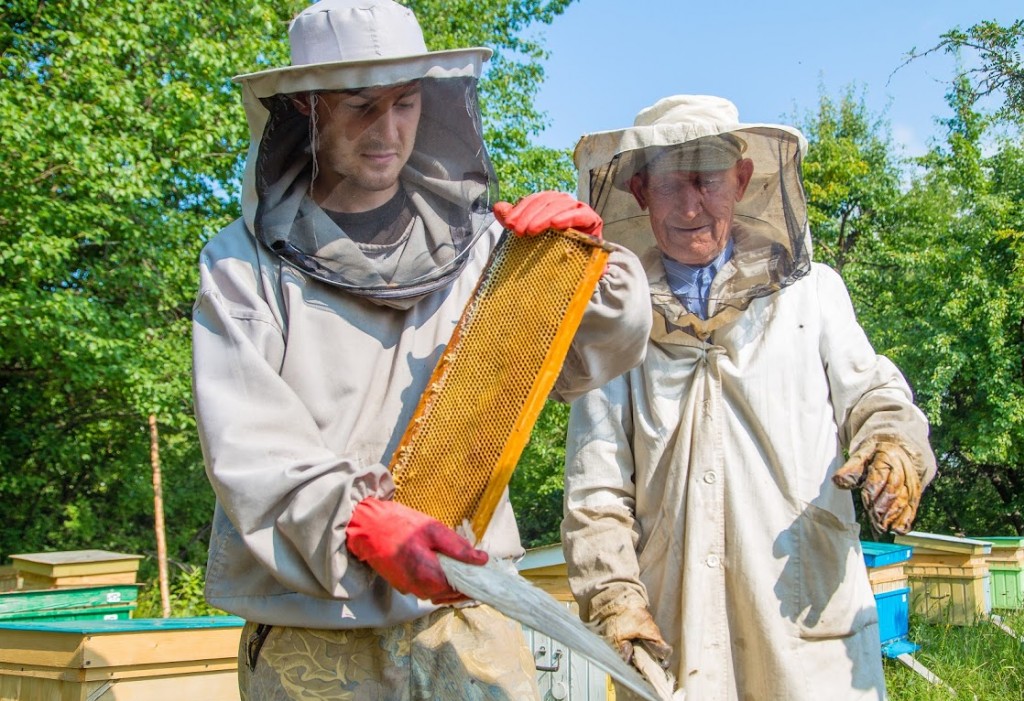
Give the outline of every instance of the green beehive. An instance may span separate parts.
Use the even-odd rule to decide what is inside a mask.
[[[1014,536],[981,536],[974,539],[992,543],[991,553],[987,557],[991,578],[991,606],[996,609],[1017,609],[1024,608],[1024,537]]]
[[[71,587],[37,590],[25,590],[0,593],[0,622],[20,623],[54,621],[127,620],[136,607],[139,585],[132,584],[85,587]]]

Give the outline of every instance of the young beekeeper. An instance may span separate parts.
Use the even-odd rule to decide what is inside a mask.
[[[390,0],[323,0],[304,9],[290,25],[291,66],[239,76],[252,139],[241,194],[243,216],[215,236],[202,251],[200,288],[194,311],[194,387],[197,418],[207,471],[217,497],[207,573],[207,598],[213,605],[245,618],[238,665],[242,699],[525,699],[537,697],[534,662],[518,624],[452,590],[439,566],[437,552],[474,564],[523,553],[512,509],[504,496],[481,543],[472,544],[439,522],[391,500],[395,488],[387,465],[503,230],[492,209],[517,236],[569,226],[600,237],[601,222],[592,209],[564,193],[538,192],[514,206],[496,201],[496,183],[482,139],[476,87],[488,49],[428,52],[413,12]],[[616,248],[586,312],[554,393],[567,401],[639,363],[650,327],[646,281],[636,256]]]

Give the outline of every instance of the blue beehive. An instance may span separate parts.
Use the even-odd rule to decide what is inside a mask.
[[[903,570],[903,563],[910,559],[913,547],[906,545],[870,542],[861,542],[862,550],[875,598],[879,621],[879,629],[883,654],[888,657],[896,657],[901,654],[914,652],[920,647],[909,640],[909,599],[910,589],[907,577]]]
[[[870,569],[876,569],[886,566],[904,562],[910,559],[912,552],[912,546],[892,543],[866,542],[862,540],[861,545],[866,566]]]

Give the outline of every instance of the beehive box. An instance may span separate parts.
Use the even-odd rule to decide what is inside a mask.
[[[525,554],[517,563],[517,568],[520,574],[535,586],[545,591],[557,600],[571,605],[574,611],[579,611],[568,584],[568,572],[561,544],[556,544],[527,550]]]
[[[892,657],[916,651],[919,646],[909,641],[909,602],[910,594],[909,579],[904,566],[911,556],[913,548],[908,545],[862,541],[861,545],[864,559],[876,603],[883,654]]]
[[[566,699],[570,701],[615,701],[615,692],[610,676],[586,657],[550,637],[523,626],[524,633],[528,645],[533,652],[537,668],[537,681],[543,699]],[[536,586],[544,590],[578,616],[579,608],[572,595],[568,583],[568,572],[561,543],[529,549],[516,564],[519,574]]]
[[[21,588],[20,578],[16,569],[11,565],[0,565],[0,592],[13,591]]]
[[[238,701],[237,676],[237,653],[242,620],[232,616],[170,619],[143,619],[120,621],[23,623],[0,623],[0,701],[99,701]]]
[[[864,559],[872,589],[877,599],[878,595],[906,588],[910,585],[905,570],[905,565],[911,556],[912,550],[911,546],[889,543],[882,543],[861,541],[861,545]]]
[[[117,584],[132,584],[136,582],[137,573],[142,556],[99,550],[78,550],[10,555],[10,559],[21,580],[21,589],[46,589],[56,587],[72,587]]]
[[[991,604],[994,609],[1017,609],[1024,608],[1024,537],[1014,536],[980,536],[975,539],[990,543],[992,548],[987,560],[991,578]]]
[[[954,625],[972,625],[989,614],[991,607],[987,557],[991,550],[991,544],[979,540],[913,531],[905,535],[895,535],[895,543],[913,547],[912,555],[905,567],[911,587],[911,610],[929,622]]]
[[[0,622],[23,622],[57,620],[67,621],[76,620],[124,620],[130,618],[137,605],[138,590],[141,585],[125,584],[89,587],[74,587],[28,590],[0,593]]]
[[[909,605],[910,587],[903,587],[875,595],[879,624],[880,637],[884,652],[886,647],[901,641],[908,641],[909,629]]]

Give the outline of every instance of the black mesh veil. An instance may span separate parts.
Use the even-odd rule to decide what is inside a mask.
[[[739,128],[698,130],[671,125],[602,132],[584,137],[576,147],[575,158],[580,171],[579,195],[603,217],[605,238],[626,246],[642,257],[648,270],[654,305],[674,326],[697,328],[699,335],[712,331],[747,307],[752,299],[773,293],[807,274],[810,268],[810,240],[808,231],[806,199],[799,173],[804,142],[798,131],[766,125],[751,125]],[[753,175],[741,200],[735,205],[730,233],[733,243],[733,259],[712,284],[706,321],[689,312],[673,296],[668,286],[647,209],[641,208],[628,186],[629,179],[653,164],[682,171],[727,169],[741,158],[753,161]]]
[[[439,75],[402,81],[417,84],[421,106],[413,149],[399,176],[399,203],[363,214],[359,220],[362,233],[356,237],[347,220],[318,205],[313,196],[314,186],[324,167],[315,158],[319,124],[297,106],[297,93],[276,93],[256,98],[265,115],[256,149],[250,149],[251,191],[256,202],[251,225],[255,236],[275,253],[309,275],[358,295],[384,299],[411,299],[446,285],[462,268],[476,239],[493,220],[490,211],[497,196],[496,179],[483,143],[475,75]],[[364,88],[389,87],[348,85],[343,89],[303,91],[308,100],[324,99],[326,92],[352,93]],[[367,242],[366,227],[394,230],[386,244]]]

